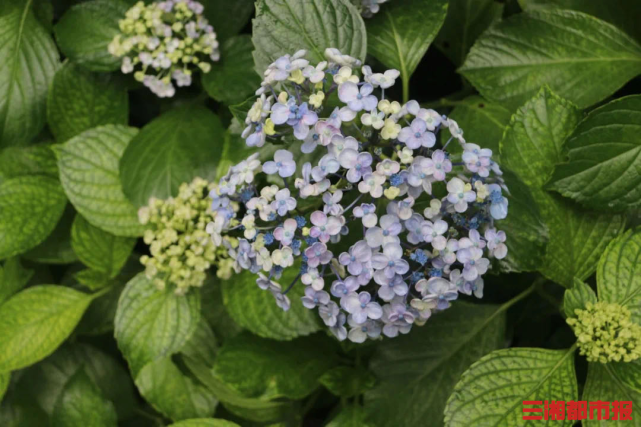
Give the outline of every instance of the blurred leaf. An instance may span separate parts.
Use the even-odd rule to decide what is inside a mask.
[[[56,147],[61,182],[69,199],[79,213],[93,225],[118,236],[137,236],[142,234],[144,227],[139,224],[136,209],[125,196],[121,187],[119,173],[119,161],[131,139],[139,130],[119,125],[106,125],[86,131],[79,135]]]
[[[171,355],[179,351],[195,331],[200,315],[200,297],[197,289],[192,290],[184,296],[177,296],[169,286],[164,290],[160,290],[148,280],[144,273],[140,273],[127,284],[120,298],[115,319],[115,337],[121,351],[129,363],[130,368],[135,378],[145,364]]]
[[[202,0],[201,2],[204,6],[204,11],[203,13],[213,27],[219,40],[224,41],[240,32],[245,27],[254,11],[254,0],[236,0],[232,1],[222,0]]]
[[[581,280],[575,278],[572,288],[566,290],[564,294],[563,305],[565,315],[569,318],[576,317],[575,309],[585,309],[586,303],[597,303],[597,296],[591,288]]]
[[[449,0],[447,15],[444,23],[435,40],[435,45],[457,66],[462,65],[474,41],[493,23],[501,19],[504,7],[503,3],[496,0]]]
[[[261,337],[279,340],[290,340],[299,336],[308,335],[320,329],[320,324],[316,313],[297,303],[304,293],[304,285],[299,282],[286,294],[293,303],[287,313],[277,306],[271,292],[262,290],[255,284],[257,276],[246,270],[230,280],[224,281],[222,285],[223,300],[228,312],[234,320],[242,327]],[[280,280],[279,280],[284,291],[298,274],[298,269],[296,265],[285,270]]]
[[[110,74],[94,74],[71,62],[67,61],[56,73],[53,83],[49,90],[47,104],[47,119],[49,127],[58,142],[63,142],[87,130],[97,126],[108,124],[127,124],[129,112],[127,91],[125,87],[118,84]]]
[[[201,289],[201,314],[208,322],[217,338],[223,341],[236,335],[242,331],[242,328],[236,324],[229,314],[223,302],[222,291],[222,281],[215,277],[209,276]]]
[[[10,382],[11,377],[11,373],[10,372],[7,372],[0,374],[0,402],[2,402],[2,400],[6,392]]]
[[[125,14],[129,7],[124,3],[118,0],[94,0],[75,5],[65,13],[55,26],[56,39],[61,51],[74,62],[90,70],[104,72],[119,70],[121,60],[111,55],[108,50],[108,46],[115,36],[120,33],[118,21],[125,18]]]
[[[590,363],[588,366],[588,376],[583,390],[582,399],[589,402],[600,401],[612,402],[615,401],[631,401],[633,407],[638,408],[641,404],[641,393],[632,389],[620,380],[614,373],[610,364]],[[641,425],[641,420],[633,411],[632,416],[633,421],[613,420],[592,420],[586,419],[582,421],[583,427],[624,427],[633,426],[637,427]]]
[[[144,366],[136,376],[136,384],[143,397],[157,410],[169,418],[175,421],[192,418],[208,417],[213,415],[217,402],[211,392],[202,386],[195,383],[178,369],[169,356],[155,360]]]
[[[256,69],[261,75],[273,61],[286,54],[292,55],[301,49],[307,50],[307,59],[314,63],[325,60],[324,52],[326,48],[336,48],[343,53],[364,61],[367,50],[367,36],[364,22],[355,7],[347,0],[308,0],[303,2],[290,0],[258,0],[256,4],[256,17],[253,22],[252,40],[256,49],[253,53]]]
[[[545,87],[534,98],[518,109],[513,116],[500,144],[502,163],[511,169],[530,189],[549,231],[549,237],[544,264],[541,271],[548,278],[566,287],[571,287],[575,277],[583,281],[593,272],[600,254],[622,228],[624,219],[620,216],[598,215],[589,213],[581,210],[568,201],[541,190],[553,170],[554,164],[562,161],[562,148],[565,141],[580,119],[579,111],[569,102],[555,95]]]
[[[358,405],[350,405],[341,410],[341,412],[328,423],[326,427],[373,427],[376,425],[367,423],[365,419],[366,415],[364,408]]]
[[[604,251],[599,261],[597,271],[597,285],[599,300],[623,305],[630,309],[634,321],[641,324],[641,262],[641,229],[628,231],[611,242]]]
[[[49,144],[43,143],[25,147],[9,147],[0,151],[0,177],[6,180],[22,176],[43,175],[57,179],[58,175],[58,170],[55,155]]]
[[[15,295],[0,306],[0,346],[3,350],[0,354],[0,372],[15,370],[28,366],[44,358],[50,354],[71,334],[93,297],[66,287],[50,285],[43,285],[29,288]]]
[[[122,237],[115,236],[92,225],[84,219],[81,215],[76,215],[71,232],[72,244],[74,251],[85,265],[92,269],[105,274],[109,277],[113,277],[117,275],[127,260],[132,251],[136,241],[134,238]]]
[[[191,337],[180,350],[181,354],[182,354],[208,366],[212,366],[215,362],[218,349],[218,344],[215,336],[205,317],[201,316],[196,329]]]
[[[114,327],[114,320],[120,295],[124,289],[126,282],[116,283],[110,282],[111,288],[105,294],[94,300],[86,311],[77,329],[77,333],[83,335],[98,335],[113,331]]]
[[[549,85],[556,93],[583,108],[590,106],[610,96],[629,80],[641,73],[641,47],[631,38],[610,24],[579,12],[560,10],[538,10],[528,13],[517,14],[495,25],[482,34],[472,48],[460,71],[479,91],[487,99],[503,103],[511,109],[516,108],[536,94],[542,85]]]
[[[638,135],[641,130],[641,96],[636,95],[618,99],[591,112],[578,126],[568,140],[564,147],[569,151],[569,162],[557,165],[547,187],[575,200],[590,209],[604,211],[614,211],[641,206],[641,140]]]
[[[382,8],[367,24],[368,53],[378,59],[386,66],[400,71],[403,82],[403,97],[405,102],[409,100],[409,80],[430,45],[436,36],[444,21],[448,10],[448,0],[394,0]]]
[[[322,375],[318,381],[333,394],[340,397],[351,397],[359,395],[372,388],[377,381],[373,374],[363,367],[357,367],[339,366],[329,370]]]
[[[306,397],[319,386],[319,377],[337,363],[337,353],[333,341],[326,336],[318,335],[300,338],[287,342],[280,342],[257,337],[250,334],[244,333],[225,342],[219,351],[213,369],[214,375],[246,397],[273,399],[281,397],[297,400]]]
[[[37,246],[22,255],[26,259],[36,262],[48,264],[69,264],[78,260],[78,259],[72,248],[71,241],[71,232],[72,224],[76,215],[76,212],[71,204],[67,204],[62,216],[54,229],[44,241]]]
[[[224,129],[218,117],[203,107],[184,107],[171,110],[154,120],[146,126],[133,138],[122,156],[120,163],[120,176],[123,189],[129,200],[137,207],[148,205],[150,196],[162,199],[177,195],[179,186],[183,183],[190,183],[195,176],[210,180],[216,176],[216,167],[222,150]]]
[[[93,427],[116,427],[117,423],[117,416],[113,403],[106,399],[99,388],[96,386],[81,367],[69,380],[65,386],[55,407],[52,422],[52,427],[75,427],[81,425],[85,425]]]
[[[217,101],[230,105],[240,103],[252,95],[260,86],[261,78],[256,72],[253,66],[253,59],[252,54],[253,46],[250,35],[243,34],[230,38],[221,44],[221,57],[220,61],[212,64],[212,68],[210,72],[202,76],[203,85],[208,94]]]
[[[4,427],[41,427],[49,425],[49,420],[46,414],[36,405],[19,396],[13,395],[6,396],[0,407],[0,424]]]
[[[45,176],[25,176],[11,179],[0,184],[0,260],[25,252],[43,242],[54,229],[64,211],[67,201],[64,193],[58,181]]]
[[[186,420],[176,423],[170,425],[169,427],[241,427],[237,424],[226,420],[220,419],[213,419],[196,419]]]
[[[28,142],[40,132],[45,122],[47,90],[59,65],[59,56],[54,42],[43,26],[37,20],[31,9],[32,0],[10,1],[0,2],[0,58],[4,58],[0,64],[0,147]]]
[[[0,266],[0,305],[2,303],[14,294],[26,286],[32,276],[33,278],[34,271],[23,267],[19,258],[15,257],[6,260],[3,266]]]
[[[513,348],[494,351],[481,359],[463,374],[447,404],[445,411],[445,426],[450,427],[477,426],[482,424],[509,425],[515,420],[523,419],[523,402],[528,400],[573,401],[578,400],[578,389],[573,356],[576,348],[566,350],[549,350],[534,348]],[[554,421],[538,423],[536,425],[572,426],[575,421],[567,420],[563,422]]]
[[[380,344],[370,364],[370,368],[378,379],[377,387],[365,394],[365,406],[371,419],[377,427],[414,427],[418,425],[426,427],[442,425],[442,414],[448,398],[461,375],[471,364],[484,355],[504,345],[505,323],[504,309],[509,306],[472,305],[457,301],[450,309],[436,315],[424,326],[412,330],[410,334],[398,337]]]

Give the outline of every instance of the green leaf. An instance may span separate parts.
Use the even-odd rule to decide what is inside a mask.
[[[127,88],[116,83],[112,74],[98,74],[92,73],[73,63],[68,61],[57,71],[52,85],[49,90],[47,105],[47,121],[52,132],[58,142],[63,142],[87,130],[97,126],[108,124],[127,124],[129,114]]]
[[[49,355],[71,334],[93,297],[66,287],[50,285],[32,287],[17,294],[0,306],[0,346],[3,350],[0,354],[0,373],[22,368],[31,365]]]
[[[564,294],[563,304],[564,312],[568,318],[576,317],[575,309],[585,309],[586,303],[597,303],[597,296],[591,288],[581,280],[575,278],[572,288],[566,290]]]
[[[573,357],[575,348],[567,350],[549,350],[534,348],[513,348],[494,351],[473,364],[462,376],[447,404],[445,411],[445,426],[450,427],[489,425],[519,425],[515,420],[522,420],[523,412],[523,401],[530,400],[563,401],[578,401],[578,389]],[[536,423],[537,425],[572,426],[574,421],[567,420],[563,422],[553,421]]]
[[[307,396],[319,386],[319,377],[338,362],[334,342],[325,336],[315,336],[299,338],[288,342],[280,342],[257,337],[244,333],[225,342],[218,353],[213,370],[214,375],[246,397],[267,398],[272,399],[282,397],[298,400]]]
[[[127,285],[120,298],[115,319],[115,337],[121,350],[128,362],[134,377],[148,363],[174,354],[187,342],[196,329],[200,316],[200,298],[196,288],[183,296],[176,295],[172,289],[158,290],[143,273],[138,273]]]
[[[184,420],[177,423],[172,424],[168,427],[241,427],[237,424],[227,420],[219,419],[212,419],[214,418],[206,419],[198,419]]]
[[[123,266],[131,253],[137,239],[125,237],[119,237],[102,230],[92,225],[84,219],[81,215],[76,215],[71,232],[73,249],[83,263],[90,268],[99,272],[105,273],[108,277],[112,277],[116,276]]]
[[[201,314],[207,321],[212,328],[215,336],[223,341],[240,333],[242,329],[230,316],[223,302],[222,291],[222,281],[215,277],[209,276],[201,289]]]
[[[277,306],[271,293],[261,290],[256,284],[256,275],[248,271],[244,271],[230,280],[224,281],[222,286],[223,300],[228,312],[238,325],[261,337],[279,340],[290,340],[299,336],[308,335],[320,329],[320,324],[316,313],[305,308],[300,304],[291,304],[291,308],[285,312]],[[285,290],[298,274],[298,269],[296,265],[283,272],[280,282]],[[290,290],[287,295],[291,301],[298,301],[304,293],[304,287],[300,282]]]
[[[119,161],[131,139],[137,133],[137,129],[118,125],[105,125],[87,131],[56,147],[61,182],[69,199],[79,213],[93,225],[118,236],[140,236],[145,228],[139,224],[136,209],[124,195],[120,182]]]
[[[49,420],[46,414],[36,405],[21,396],[17,396],[15,393],[7,396],[0,407],[0,424],[4,427],[40,427],[49,425]]]
[[[499,152],[499,143],[510,120],[511,112],[499,104],[489,102],[476,94],[461,101],[448,102],[446,105],[454,105],[455,107],[448,117],[456,121],[464,132],[466,140],[474,142],[485,148],[490,148],[493,152],[493,157],[498,156]],[[441,141],[444,145],[450,136],[449,130],[446,132],[440,132]],[[448,146],[452,152],[458,152],[462,151],[459,145],[454,142]]]
[[[409,101],[409,80],[430,45],[436,36],[444,21],[448,10],[448,0],[395,0],[381,9],[372,19],[368,21],[367,30],[369,54],[381,61],[385,66],[400,71],[403,84],[403,101]]]
[[[66,198],[59,183],[54,179],[43,176],[25,176],[11,179],[0,184],[0,260],[25,252],[43,242],[54,229],[63,213],[66,203]]]
[[[499,308],[488,305],[471,305],[458,301],[453,307],[433,317],[425,326],[413,329],[411,333],[380,344],[370,364],[370,368],[379,380],[377,386],[365,394],[366,407],[369,411],[369,418],[379,427],[389,427],[442,426],[441,416],[447,400],[460,376],[475,360],[504,345],[505,321],[504,312],[509,303]]]
[[[200,2],[204,5],[204,11],[203,13],[215,30],[218,39],[224,41],[240,32],[244,28],[254,11],[254,0],[248,0],[222,1],[218,0],[204,0]]]
[[[84,269],[74,274],[74,278],[82,285],[92,291],[94,291],[105,288],[113,283],[108,276],[104,273],[96,270],[88,269]]]
[[[59,65],[59,55],[52,39],[35,17],[31,9],[32,0],[25,0],[21,2],[3,1],[0,7],[0,58],[4,58],[0,64],[0,147],[28,142],[40,132],[45,122],[47,90]]]
[[[637,359],[631,362],[612,362],[608,363],[609,370],[618,380],[626,386],[636,391],[637,393],[641,393],[641,359]]]
[[[633,408],[638,408],[641,403],[641,394],[629,387],[619,379],[612,369],[610,364],[590,363],[588,366],[588,376],[583,391],[582,399],[589,402],[600,401],[612,402],[615,401],[631,401]],[[615,420],[592,420],[586,419],[582,421],[583,427],[629,427],[633,426],[637,427],[641,426],[641,420],[633,410],[632,415],[633,421]]]
[[[248,398],[242,396],[215,377],[209,368],[196,360],[189,358],[185,358],[185,363],[193,375],[214,394],[217,399],[231,412],[245,419],[260,422],[271,422],[283,419],[291,412],[291,404],[288,402],[263,400]]]
[[[623,305],[630,309],[634,321],[641,323],[641,229],[629,230],[608,245],[599,261],[597,271],[597,285],[599,300]]]
[[[135,402],[133,383],[128,374],[119,361],[91,346],[84,344],[66,344],[59,348],[54,354],[27,370],[17,386],[27,391],[29,396],[47,413],[51,415],[59,398],[70,378],[74,376],[79,370],[84,370],[94,384],[98,386],[104,396],[115,405],[116,410],[120,419],[126,419],[131,415]]]
[[[569,9],[587,13],[612,24],[632,36],[638,41],[641,41],[641,27],[639,27],[637,17],[641,15],[641,4],[636,0],[609,0],[606,2],[599,0],[518,0],[522,9],[527,11],[542,7],[551,8]]]
[[[11,376],[11,372],[7,372],[5,373],[0,374],[0,402],[2,402],[3,397],[6,392],[10,382]]]
[[[118,277],[109,283],[111,287],[106,293],[93,301],[85,313],[77,329],[77,333],[81,335],[100,335],[114,330],[114,320],[117,309],[119,297],[126,285],[126,280],[119,283],[113,283],[120,281]]]
[[[144,366],[136,378],[136,384],[143,397],[158,411],[175,421],[192,418],[208,417],[213,415],[217,402],[211,392],[202,386],[197,384],[179,370],[169,356],[154,361]]]
[[[338,366],[327,371],[320,377],[319,382],[333,394],[337,396],[347,398],[359,395],[372,388],[377,381],[373,374],[363,367],[358,367]]]
[[[127,4],[117,0],[95,0],[75,5],[68,10],[54,27],[56,37],[59,47],[66,57],[90,70],[103,72],[119,70],[121,60],[111,55],[108,50],[108,46],[115,36],[120,34],[119,20],[124,19],[128,8]]]
[[[58,178],[58,170],[55,155],[49,144],[43,143],[25,147],[8,147],[0,151],[0,176],[4,179],[9,179],[29,175],[44,175],[53,178]]]
[[[19,258],[15,257],[6,260],[3,266],[0,267],[0,305],[2,303],[14,294],[26,286],[30,279],[33,277],[34,271],[23,267]]]
[[[241,103],[249,97],[260,87],[261,79],[254,69],[252,53],[253,47],[250,35],[243,34],[230,38],[221,44],[221,60],[213,64],[210,72],[202,76],[203,85],[208,94],[216,100],[229,105]]]
[[[582,108],[590,106],[610,96],[629,80],[641,73],[641,47],[631,38],[610,24],[579,12],[560,10],[543,10],[517,14],[488,29],[475,43],[460,71],[479,91],[486,98],[516,108],[535,95],[541,86],[548,85],[559,95],[573,102]]]
[[[148,204],[150,196],[162,199],[177,195],[180,184],[190,182],[196,177],[211,179],[216,176],[216,166],[219,160],[222,147],[224,130],[218,117],[204,107],[188,107],[170,110],[144,127],[131,141],[124,153],[120,162],[120,176],[124,192],[135,206],[140,207]]]
[[[78,259],[72,248],[71,241],[71,232],[72,224],[76,215],[76,212],[71,204],[67,204],[62,216],[54,229],[44,241],[37,246],[22,255],[26,259],[36,262],[48,264],[70,264],[78,260]]]
[[[252,40],[256,49],[253,54],[257,70],[261,75],[268,66],[279,57],[286,54],[292,55],[300,49],[308,50],[307,57],[313,64],[325,60],[324,52],[326,48],[337,48],[342,53],[364,61],[367,50],[367,36],[364,23],[359,13],[349,0],[309,0],[304,2],[291,0],[258,0],[256,4],[256,17],[253,22]]]
[[[213,366],[215,362],[218,349],[218,344],[215,336],[205,317],[201,316],[196,329],[191,337],[184,345],[181,349],[180,353],[208,366]]]
[[[613,211],[641,206],[641,141],[638,136],[641,129],[641,96],[630,96],[618,99],[592,111],[576,129],[566,143],[566,147],[569,151],[569,162],[557,166],[547,187],[581,203],[590,209]]]
[[[52,422],[52,427],[73,427],[81,425],[85,425],[93,427],[116,427],[117,423],[117,415],[113,403],[106,399],[99,388],[95,385],[83,369],[79,369],[77,373],[73,375],[65,386],[55,407]]]
[[[350,405],[341,410],[341,412],[325,427],[373,427],[375,426],[366,422],[366,412],[362,406],[358,405]]]
[[[493,23],[501,19],[504,5],[494,0],[450,0],[445,21],[435,40],[435,45],[457,66],[462,65],[474,41]]]
[[[622,228],[624,220],[621,216],[599,215],[583,211],[568,201],[542,190],[544,184],[552,173],[554,165],[562,160],[563,144],[578,122],[580,117],[578,110],[570,103],[544,88],[534,98],[518,109],[512,117],[500,144],[502,163],[518,175],[530,189],[549,231],[549,239],[544,263],[541,272],[550,279],[566,287],[571,287],[575,277],[584,280],[593,272],[600,254]]]

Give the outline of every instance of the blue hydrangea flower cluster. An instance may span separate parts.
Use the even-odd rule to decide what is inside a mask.
[[[466,141],[456,122],[411,100],[403,105],[384,96],[399,76],[397,69],[376,73],[335,49],[326,50],[327,61],[312,66],[303,51],[281,57],[270,65],[247,118],[243,135],[248,146],[263,146],[268,140],[279,145],[272,158],[262,164],[257,153],[231,168],[211,193],[217,221],[207,228],[215,242],[227,246],[236,271],[248,270],[256,274],[259,288],[270,291],[284,311],[290,307],[288,291],[300,281],[305,288],[301,303],[308,309],[315,310],[338,339],[356,342],[408,333],[413,325],[423,325],[432,314],[447,309],[460,293],[483,297],[483,276],[490,266],[490,258],[502,259],[507,255],[506,233],[497,229],[494,222],[507,216],[508,204],[499,166],[492,159],[492,151]],[[278,281],[284,269],[300,264],[299,276],[284,288]],[[441,146],[436,136],[446,128],[452,136]],[[462,153],[454,154],[447,150],[451,142],[461,145]],[[315,161],[296,160],[303,156]]]

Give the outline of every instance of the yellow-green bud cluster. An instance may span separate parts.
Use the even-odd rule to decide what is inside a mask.
[[[578,309],[574,311],[577,317],[567,319],[567,323],[573,328],[578,340],[578,344],[581,354],[586,356],[588,361],[604,363],[613,362],[631,362],[641,357],[641,326],[631,321],[631,313],[627,308],[615,303],[598,302],[596,303],[587,303],[584,310]]]
[[[176,293],[183,294],[191,287],[201,287],[206,278],[206,271],[213,265],[221,262],[225,264],[221,257],[227,258],[225,248],[215,248],[210,236],[205,230],[208,223],[213,221],[215,214],[211,210],[211,199],[208,194],[215,186],[200,178],[196,178],[190,184],[182,183],[177,197],[164,200],[151,198],[148,206],[140,209],[138,213],[140,222],[148,227],[144,234],[144,242],[149,245],[151,256],[143,255],[140,260],[146,269],[146,275],[161,290],[168,284],[176,285]]]
[[[125,18],[118,23],[123,34],[116,35],[108,47],[109,52],[115,56],[123,58],[121,68],[123,73],[133,73],[136,80],[141,81],[161,98],[174,96],[175,90],[172,80],[179,86],[191,86],[192,74],[197,68],[206,73],[210,71],[212,61],[217,61],[220,57],[216,35],[213,28],[202,14],[204,7],[194,0],[167,0],[146,5],[141,1],[128,10]]]

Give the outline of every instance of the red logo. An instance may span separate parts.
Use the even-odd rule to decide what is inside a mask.
[[[632,420],[632,411],[633,405],[632,401],[615,401],[611,402],[603,401],[567,401],[549,401],[523,401],[523,420],[582,420],[586,419],[593,420]],[[538,408],[532,406],[544,406]]]

